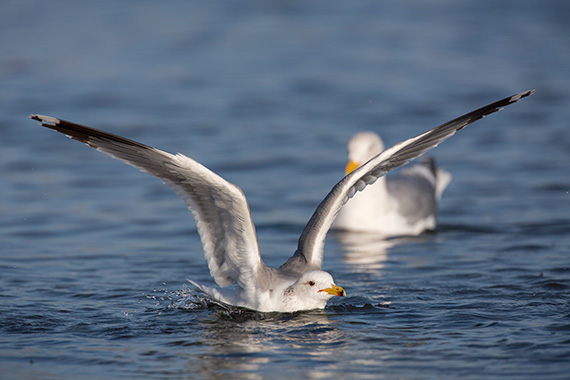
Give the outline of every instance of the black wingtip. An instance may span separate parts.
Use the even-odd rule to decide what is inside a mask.
[[[32,114],[28,117],[39,122],[41,126],[54,130],[82,143],[86,144],[93,148],[98,149],[99,145],[102,140],[118,142],[122,144],[134,146],[146,149],[152,149],[152,148],[143,144],[106,132],[83,125],[48,116]]]
[[[484,117],[501,110],[505,107],[509,105],[513,104],[517,102],[521,99],[529,96],[533,94],[535,90],[534,89],[521,92],[488,105],[480,108],[467,114],[462,116],[440,126],[443,127],[453,123],[455,123],[459,120],[463,119],[467,122],[460,123],[456,129],[457,132],[462,129],[468,125]]]

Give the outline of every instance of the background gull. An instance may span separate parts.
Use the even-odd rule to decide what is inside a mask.
[[[375,233],[382,237],[418,235],[427,230],[435,230],[437,222],[437,204],[443,192],[451,180],[451,174],[446,171],[437,168],[434,159],[430,157],[425,157],[417,164],[404,169],[396,176],[385,176],[380,178],[373,184],[354,196],[342,208],[332,228],[348,231]],[[348,174],[384,150],[384,143],[377,133],[369,131],[355,133],[347,143],[348,163],[344,174]]]
[[[141,170],[159,178],[185,201],[195,218],[210,272],[217,284],[222,287],[237,283],[235,291],[210,287],[201,287],[208,295],[221,302],[260,311],[273,311],[286,312],[324,308],[331,296],[345,296],[344,289],[334,284],[331,274],[321,270],[326,235],[342,205],[358,191],[373,183],[390,171],[403,165],[432,149],[466,126],[531,94],[530,90],[506,98],[476,110],[391,147],[376,156],[338,182],[318,206],[300,236],[297,249],[292,257],[279,268],[268,267],[263,263],[259,251],[255,230],[245,196],[241,190],[194,160],[179,153],[174,155],[113,134],[52,117],[39,115],[30,115],[32,119],[40,121],[41,125],[55,130]]]

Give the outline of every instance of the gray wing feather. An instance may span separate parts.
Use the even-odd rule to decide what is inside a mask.
[[[413,224],[432,215],[436,214],[437,205],[436,200],[435,184],[421,174],[409,173],[404,173],[393,178],[387,178],[386,183],[387,188],[391,196],[397,200],[398,208],[399,213],[410,223]]]

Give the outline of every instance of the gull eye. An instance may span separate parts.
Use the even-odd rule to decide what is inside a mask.
[[[314,281],[310,281],[307,283],[311,286],[314,286],[315,284],[315,282]]]

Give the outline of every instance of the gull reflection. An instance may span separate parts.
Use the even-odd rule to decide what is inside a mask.
[[[247,379],[259,379],[277,376],[282,378],[285,373],[274,373],[275,363],[297,355],[311,362],[311,371],[304,374],[304,378],[315,379],[329,376],[339,369],[336,364],[350,341],[345,332],[337,326],[338,322],[330,319],[323,310],[289,314],[248,312],[219,312],[214,315],[208,326],[204,326],[202,344],[208,346],[201,358],[199,368],[193,363],[193,371],[210,378],[218,379],[231,372],[232,378]]]
[[[371,270],[384,269],[387,260],[389,249],[401,244],[410,243],[419,243],[431,240],[432,234],[427,233],[417,236],[406,236],[390,238],[386,238],[377,234],[343,231],[335,231],[333,235],[340,243],[342,248],[345,253],[343,257],[346,262],[360,269]]]

